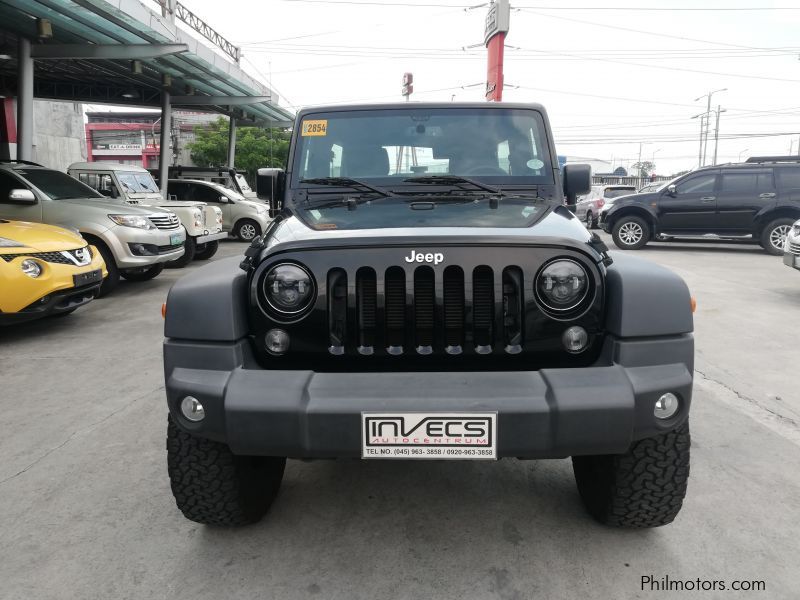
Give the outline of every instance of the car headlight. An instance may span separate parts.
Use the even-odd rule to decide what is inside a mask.
[[[27,275],[32,278],[37,278],[41,275],[42,271],[42,266],[36,261],[31,259],[27,259],[22,261],[21,266],[22,271]]]
[[[123,214],[119,215],[108,215],[110,219],[119,225],[150,230],[156,229],[155,225],[147,218],[139,215],[130,215]]]
[[[536,297],[545,308],[557,312],[564,312],[576,308],[586,297],[589,287],[588,274],[582,265],[570,259],[556,259],[543,267],[537,277],[535,287]]]
[[[0,237],[0,248],[8,248],[25,247],[25,245],[23,244],[7,238]]]
[[[203,225],[202,213],[198,210],[197,210],[192,211],[192,212],[194,220],[194,226],[197,228],[201,228]]]
[[[315,288],[313,279],[306,269],[296,264],[284,263],[271,268],[263,280],[263,292],[270,307],[282,315],[296,315],[310,306],[315,296]]]

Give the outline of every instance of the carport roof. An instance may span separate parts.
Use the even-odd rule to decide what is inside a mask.
[[[290,125],[294,115],[277,104],[277,94],[242,71],[239,65],[214,51],[137,0],[0,0],[0,30],[3,38],[0,63],[0,91],[15,96],[17,88],[16,39],[21,36],[34,40],[33,44],[99,44],[124,46],[134,44],[185,44],[189,51],[141,60],[141,73],[133,73],[130,60],[38,59],[34,61],[34,97],[90,103],[105,103],[159,108],[163,73],[171,77],[170,92],[185,98],[188,89],[197,96],[215,96],[219,103],[202,109],[228,114],[263,125]],[[52,24],[52,38],[37,39],[37,18],[46,19]],[[242,100],[233,100],[242,96],[271,98],[256,104],[240,104]],[[182,104],[177,97],[173,107],[199,109],[197,105]],[[238,105],[234,108],[223,101],[228,97]]]

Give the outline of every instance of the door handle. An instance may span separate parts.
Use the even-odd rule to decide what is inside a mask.
[[[774,198],[776,195],[776,193],[763,193],[759,195],[759,197],[765,199],[770,198]]]
[[[701,197],[701,202],[705,203],[709,203],[715,201],[717,197],[713,196],[708,196],[706,197]]]

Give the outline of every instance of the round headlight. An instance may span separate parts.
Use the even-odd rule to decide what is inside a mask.
[[[546,265],[540,272],[536,281],[536,296],[544,307],[553,311],[564,312],[576,308],[586,297],[589,287],[588,275],[585,269],[578,263],[572,260],[564,259],[558,259]]]
[[[314,284],[311,275],[303,268],[295,264],[281,264],[274,267],[269,271],[264,279],[263,290],[268,303],[273,310],[285,315],[293,315],[301,312],[309,306],[315,297]]]
[[[22,260],[21,267],[22,271],[27,275],[32,278],[37,278],[41,275],[42,269],[40,265],[35,261],[30,259]]]

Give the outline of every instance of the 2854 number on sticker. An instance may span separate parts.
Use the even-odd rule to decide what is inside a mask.
[[[327,126],[328,122],[326,118],[319,120],[309,120],[303,121],[301,128],[301,135],[305,137],[312,136],[327,136]]]

